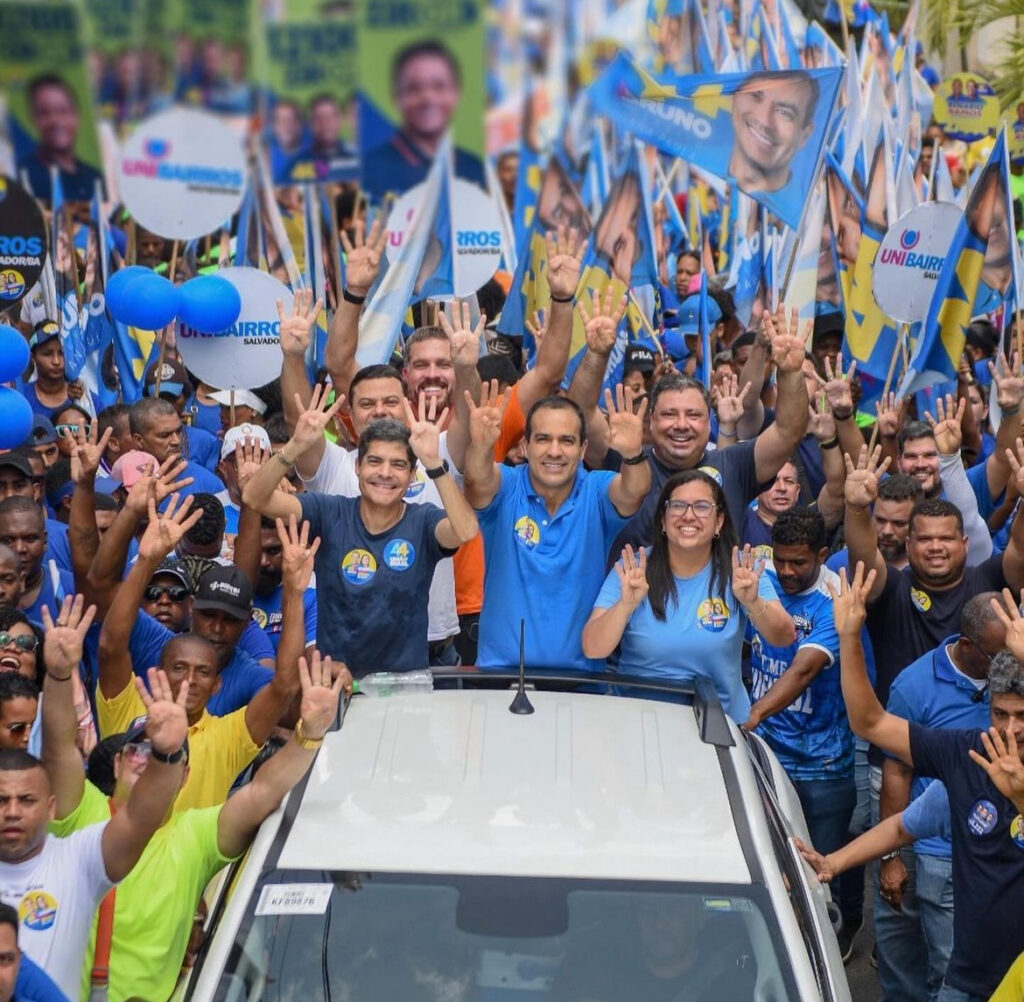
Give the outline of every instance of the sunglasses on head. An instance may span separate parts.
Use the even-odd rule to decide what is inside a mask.
[[[0,632],[0,649],[7,647],[13,644],[20,650],[26,653],[36,651],[39,642],[38,638],[33,635],[16,635],[6,632]]]
[[[166,595],[172,602],[182,602],[189,596],[189,590],[183,586],[179,585],[173,586],[163,586],[151,585],[146,588],[144,594],[145,600],[149,602],[156,602]]]

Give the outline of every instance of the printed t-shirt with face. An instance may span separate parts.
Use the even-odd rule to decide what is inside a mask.
[[[952,870],[954,909],[954,944],[945,981],[967,994],[988,998],[1019,953],[1024,949],[1024,930],[1019,917],[1024,885],[1024,820],[1014,804],[997,790],[983,769],[968,756],[971,749],[985,757],[979,730],[925,728],[913,723],[909,724],[910,750],[916,772],[942,780],[948,792],[953,843]]]
[[[129,875],[118,886],[115,903],[108,994],[111,1001],[131,998],[168,999],[173,992],[190,935],[195,907],[206,885],[229,859],[221,854],[218,841],[219,806],[179,812],[157,830]],[[93,824],[109,820],[111,813],[108,798],[88,781],[76,810],[51,824],[51,833],[62,838]],[[81,999],[89,998],[90,974],[96,942],[96,924],[94,920],[81,972]]]
[[[321,545],[315,559],[318,599],[318,647],[322,653],[345,662],[356,678],[375,671],[407,671],[424,668],[428,665],[428,591],[437,563],[454,552],[441,547],[435,536],[437,525],[446,517],[442,508],[429,504],[403,504],[402,518],[386,532],[374,534],[367,530],[359,513],[360,499],[307,493],[297,496],[312,534],[321,537]]]
[[[333,443],[327,442],[321,462],[313,478],[304,481],[307,492],[351,498],[359,498],[360,492],[356,467],[357,450],[345,450]],[[430,582],[428,607],[429,641],[444,640],[459,633],[458,615],[456,610],[455,575],[453,560],[447,556],[437,564]],[[413,505],[428,504],[444,509],[436,483],[427,478],[421,464],[417,463],[414,478],[403,498],[406,502]],[[441,459],[447,459],[446,433],[440,435]]]
[[[696,468],[706,473],[719,483],[723,491],[732,525],[738,532],[743,523],[746,507],[757,495],[761,487],[756,481],[755,440],[734,445],[722,450],[707,451]],[[651,446],[645,448],[652,476],[651,488],[641,507],[614,541],[610,555],[617,559],[625,545],[646,546],[651,545],[655,511],[660,493],[666,481],[679,470],[666,467],[655,455]],[[620,471],[622,457],[611,449],[603,465],[606,470]]]
[[[711,562],[690,578],[675,577],[676,601],[667,598],[665,622],[656,618],[646,597],[630,617],[623,635],[617,665],[619,674],[686,682],[699,677],[710,677],[726,712],[740,724],[748,719],[751,703],[741,678],[740,659],[749,617],[727,583],[721,596],[710,597]],[[595,609],[608,609],[622,597],[620,583],[614,567],[605,580],[594,605]],[[762,573],[758,586],[759,597],[774,602],[778,597],[767,575]]]
[[[20,915],[19,944],[26,954],[44,969],[69,999],[77,998],[80,986],[81,962],[87,948],[93,915],[101,899],[113,885],[106,875],[101,842],[105,823],[90,826],[66,838],[57,838],[47,835],[42,851],[32,859],[19,863],[0,863],[0,900],[14,907]]]

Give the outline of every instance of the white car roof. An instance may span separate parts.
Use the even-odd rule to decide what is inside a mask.
[[[341,729],[329,735],[317,759],[277,862],[279,868],[448,873],[750,883],[750,873],[736,833],[716,748],[700,741],[691,707],[641,699],[572,693],[530,692],[534,715],[514,715],[508,709],[513,694],[506,690],[440,691],[383,698],[357,697],[350,706]]]

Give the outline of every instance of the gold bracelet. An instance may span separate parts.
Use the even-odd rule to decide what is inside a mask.
[[[298,721],[294,730],[294,739],[299,746],[305,750],[314,751],[318,749],[322,744],[324,739],[323,735],[318,738],[308,737],[304,732],[304,724],[301,718]]]
[[[274,457],[285,466],[289,467],[294,465],[294,460],[286,456],[283,450],[276,452]]]

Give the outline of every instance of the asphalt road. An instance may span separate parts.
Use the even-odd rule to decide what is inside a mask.
[[[866,889],[865,902],[865,925],[854,941],[853,955],[846,967],[846,971],[853,1002],[880,1002],[881,994],[879,987],[877,970],[869,963],[874,943],[872,920],[871,922],[872,891],[870,881]]]

